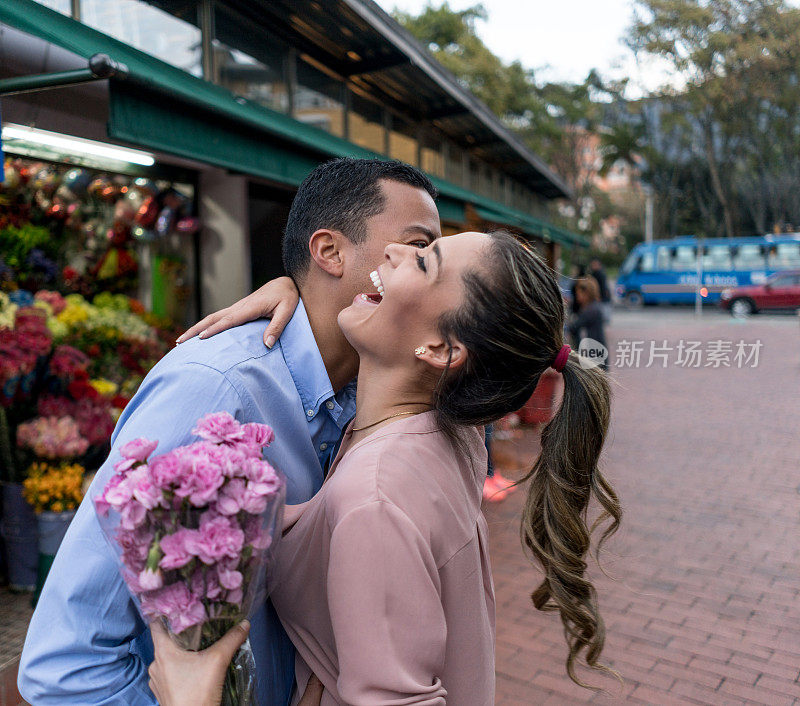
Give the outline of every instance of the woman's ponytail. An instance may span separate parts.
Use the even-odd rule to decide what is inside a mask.
[[[531,481],[522,521],[522,540],[544,569],[544,579],[531,596],[537,610],[559,610],[569,648],[566,666],[570,679],[584,686],[576,675],[576,662],[580,657],[592,668],[610,672],[598,662],[604,644],[605,630],[599,613],[596,591],[586,576],[586,561],[593,527],[607,519],[611,520],[599,540],[598,548],[619,526],[621,511],[617,496],[597,468],[610,419],[610,395],[607,375],[597,368],[583,369],[578,356],[563,345],[564,300],[555,274],[530,245],[505,232],[490,233],[491,242],[481,266],[463,277],[465,304],[442,316],[439,328],[445,340],[459,340],[468,350],[467,362],[456,371],[445,371],[433,399],[442,429],[455,438],[455,430],[465,426],[484,425],[520,408],[529,398],[544,371],[551,366],[563,373],[564,397],[556,416],[543,428],[541,453],[527,479]],[[587,511],[592,496],[599,502],[603,512],[591,529],[587,524]]]
[[[564,386],[563,398],[559,410],[541,432],[541,453],[527,478],[531,480],[522,518],[522,540],[543,567],[545,578],[530,596],[537,610],[559,610],[569,649],[566,666],[569,677],[581,686],[587,686],[576,677],[575,663],[582,653],[587,665],[595,669],[609,671],[598,662],[605,640],[604,622],[600,616],[595,588],[586,575],[591,533],[595,526],[607,519],[611,520],[598,542],[597,549],[619,526],[621,510],[617,495],[600,472],[597,465],[608,428],[610,415],[610,391],[606,374],[596,368],[584,369],[575,354],[571,354],[562,371]],[[587,523],[587,510],[592,495],[599,503],[603,511],[590,529]]]

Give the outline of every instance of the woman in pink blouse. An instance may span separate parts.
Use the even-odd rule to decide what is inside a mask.
[[[531,596],[537,609],[559,609],[569,644],[567,671],[572,679],[578,657],[597,669],[605,635],[593,586],[585,576],[589,537],[585,514],[590,497],[594,495],[612,521],[602,539],[617,528],[620,512],[616,496],[596,467],[609,420],[609,387],[602,371],[584,368],[563,344],[564,306],[556,278],[534,251],[509,234],[467,233],[437,241],[423,250],[401,245],[388,245],[383,264],[371,276],[378,292],[361,294],[339,316],[339,324],[360,358],[356,413],[322,490],[306,504],[287,508],[285,533],[271,571],[271,599],[297,650],[295,705],[315,674],[322,686],[321,704],[487,706],[494,703],[494,600],[485,521],[479,508],[487,461],[481,426],[521,407],[530,397],[542,373],[551,365],[564,375],[564,398],[554,418],[542,431],[542,451],[533,468],[522,523],[523,540],[544,570],[544,579]],[[154,688],[168,704],[170,666],[156,647]]]

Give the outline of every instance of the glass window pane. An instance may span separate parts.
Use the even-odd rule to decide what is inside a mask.
[[[796,267],[800,266],[800,243],[780,243],[769,247],[768,261],[770,269],[779,269]]]
[[[655,268],[655,255],[652,250],[648,250],[643,253],[641,259],[640,270],[643,272],[653,272]]]
[[[71,0],[36,0],[36,2],[67,16],[71,16]]]
[[[445,178],[457,185],[463,185],[463,169],[462,150],[452,143],[448,143],[445,148]]]
[[[736,270],[746,271],[764,268],[766,263],[762,250],[762,246],[758,244],[745,244],[739,246],[733,258],[733,269]]]
[[[693,246],[676,246],[670,268],[674,271],[696,271],[697,265],[696,248]]]
[[[288,47],[261,27],[256,33],[249,25],[245,32],[244,21],[218,5],[215,14],[215,27],[216,37],[213,43],[215,74],[214,81],[236,94],[279,112],[288,112],[290,103],[285,75],[285,65]]]
[[[172,65],[198,76],[202,76],[202,51],[200,30],[195,26],[197,11],[194,3],[185,3],[186,7],[180,17],[170,14],[137,0],[81,0],[81,19],[83,23]]]
[[[392,116],[391,124],[392,128],[389,134],[390,157],[417,166],[418,156],[417,141],[415,137],[416,126],[396,116]]]
[[[729,245],[712,245],[707,247],[707,252],[703,257],[703,270],[730,270],[732,267],[732,263],[730,249]]]
[[[666,270],[670,268],[671,256],[670,248],[663,246],[657,247],[656,261],[658,270]]]
[[[294,102],[294,115],[298,120],[315,126],[338,136],[344,136],[344,120],[343,87],[342,83],[328,76],[308,63],[302,57],[297,60],[297,84]]]
[[[437,135],[430,133],[424,126],[417,134],[421,143],[421,159],[420,168],[430,174],[441,177],[445,177],[444,170],[444,163],[443,146],[442,142]]]
[[[385,127],[383,123],[383,112],[380,106],[354,93],[351,96],[351,110],[349,116],[349,137],[350,141],[361,146],[379,153],[385,153]]]

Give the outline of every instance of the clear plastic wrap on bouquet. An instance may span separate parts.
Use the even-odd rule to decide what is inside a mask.
[[[139,438],[123,446],[115,474],[93,499],[102,529],[119,556],[120,570],[147,624],[160,619],[181,648],[192,650],[204,650],[262,604],[266,596],[265,572],[281,532],[286,480],[262,457],[263,449],[273,441],[272,429],[262,424],[241,424],[225,411],[202,417],[193,431],[200,440],[155,456],[157,442]],[[236,655],[227,673],[222,704],[255,704],[255,665],[248,641]]]

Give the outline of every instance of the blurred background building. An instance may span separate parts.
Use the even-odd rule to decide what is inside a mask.
[[[3,140],[6,152],[187,185],[183,192],[202,227],[177,245],[186,266],[185,287],[192,291],[184,316],[186,320],[229,304],[282,271],[279,242],[294,192],[307,173],[322,161],[338,156],[391,157],[419,166],[433,178],[442,195],[438,204],[445,233],[502,226],[524,234],[555,265],[562,249],[588,245],[586,240],[547,221],[547,204],[571,196],[570,188],[405,30],[371,0],[293,1],[233,0],[0,0],[1,79],[83,68],[90,56],[101,52],[127,67],[127,76],[51,90],[2,97],[2,122],[146,150],[154,162],[151,166],[83,160],[66,146],[39,150],[36,137]],[[139,255],[145,273],[147,252]]]

